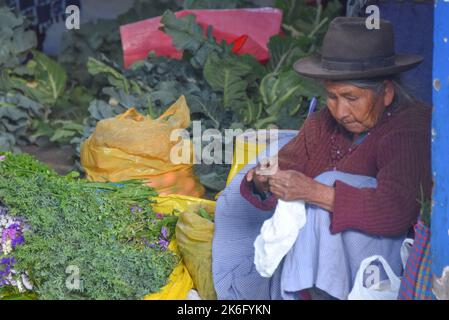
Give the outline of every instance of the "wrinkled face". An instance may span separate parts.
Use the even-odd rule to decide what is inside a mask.
[[[377,94],[369,89],[363,89],[352,85],[339,82],[325,81],[325,87],[327,94],[327,106],[330,112],[335,119],[350,132],[358,134],[370,129],[377,123],[386,107],[391,104],[394,94],[393,84],[389,81],[384,81],[385,87],[383,91]]]

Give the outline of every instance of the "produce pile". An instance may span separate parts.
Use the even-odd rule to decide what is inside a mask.
[[[163,215],[153,212],[150,199],[156,195],[153,189],[136,181],[128,181],[117,184],[88,182],[78,178],[76,173],[60,176],[28,155],[13,155],[9,153],[0,156],[0,229],[1,235],[0,250],[0,298],[79,299],[141,299],[147,294],[157,292],[165,285],[168,277],[180,259],[166,248],[174,234],[177,217],[173,215]],[[79,286],[70,280],[70,276],[79,274]]]
[[[133,106],[141,113],[156,117],[181,96],[185,95],[192,114],[192,120],[201,120],[204,129],[215,128],[220,130],[277,127],[283,129],[298,129],[305,118],[311,98],[323,96],[319,85],[296,74],[291,67],[297,59],[319,51],[319,45],[330,21],[340,13],[341,6],[337,0],[329,2],[326,6],[310,5],[304,0],[274,1],[274,6],[284,11],[282,34],[271,38],[268,45],[271,58],[266,65],[259,64],[253,56],[234,54],[232,45],[217,43],[210,29],[205,34],[192,15],[177,19],[172,12],[182,9],[240,8],[254,6],[247,1],[186,0],[181,8],[176,1],[150,1],[138,0],[132,9],[115,20],[103,20],[81,26],[81,30],[66,33],[61,54],[56,61],[36,51],[36,37],[32,31],[27,31],[27,22],[4,8],[0,9],[0,36],[3,48],[0,54],[0,117],[0,148],[18,152],[21,145],[45,143],[49,141],[63,145],[70,144],[78,148],[93,131],[98,121],[121,113]],[[122,56],[119,32],[119,25],[162,15],[163,31],[171,37],[175,46],[184,51],[183,59],[177,60],[149,55],[147,59],[136,63],[126,70],[122,66]],[[223,189],[229,169],[227,165],[196,165],[195,169],[204,185],[215,192]]]

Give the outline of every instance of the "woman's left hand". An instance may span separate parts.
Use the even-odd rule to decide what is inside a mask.
[[[298,171],[290,170],[283,171],[279,170],[273,175],[269,176],[269,191],[278,198],[287,201],[301,200],[310,203],[315,204],[329,211],[333,210],[335,196],[335,192],[334,188],[320,183]]]
[[[301,200],[305,200],[310,198],[313,189],[317,182],[298,171],[290,170],[283,171],[279,170],[273,175],[269,176],[269,182],[270,190],[276,197],[286,201]]]

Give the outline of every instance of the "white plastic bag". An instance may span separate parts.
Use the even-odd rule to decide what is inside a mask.
[[[401,280],[393,271],[385,259],[382,256],[377,255],[370,257],[363,260],[357,272],[353,288],[348,296],[348,300],[397,300],[398,294],[400,287]],[[364,275],[371,263],[377,260],[379,260],[383,267],[389,279],[384,281],[380,281],[370,286],[369,288],[364,285]],[[380,270],[376,273],[380,275]],[[374,268],[377,266],[371,266]]]
[[[408,238],[406,238],[403,242],[401,248],[400,254],[401,256],[401,260],[403,265],[403,269],[405,270],[407,261],[410,253],[411,248],[412,248],[414,243],[414,239]]]

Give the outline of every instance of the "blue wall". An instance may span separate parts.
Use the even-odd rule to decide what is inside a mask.
[[[412,0],[383,0],[378,3],[382,19],[390,20],[394,26],[395,34],[395,48],[397,53],[411,53],[420,55],[424,57],[424,61],[416,68],[402,74],[401,79],[408,89],[419,99],[432,106],[432,58],[433,32],[434,6],[432,2],[419,2]]]
[[[433,74],[433,98],[434,108],[432,128],[433,139],[432,140],[432,168],[434,176],[434,191],[433,196],[434,206],[432,210],[432,216],[431,229],[432,235],[431,246],[433,263],[431,268],[435,276],[440,277],[445,266],[449,266],[449,2],[441,0],[437,0],[434,15],[434,51]]]

